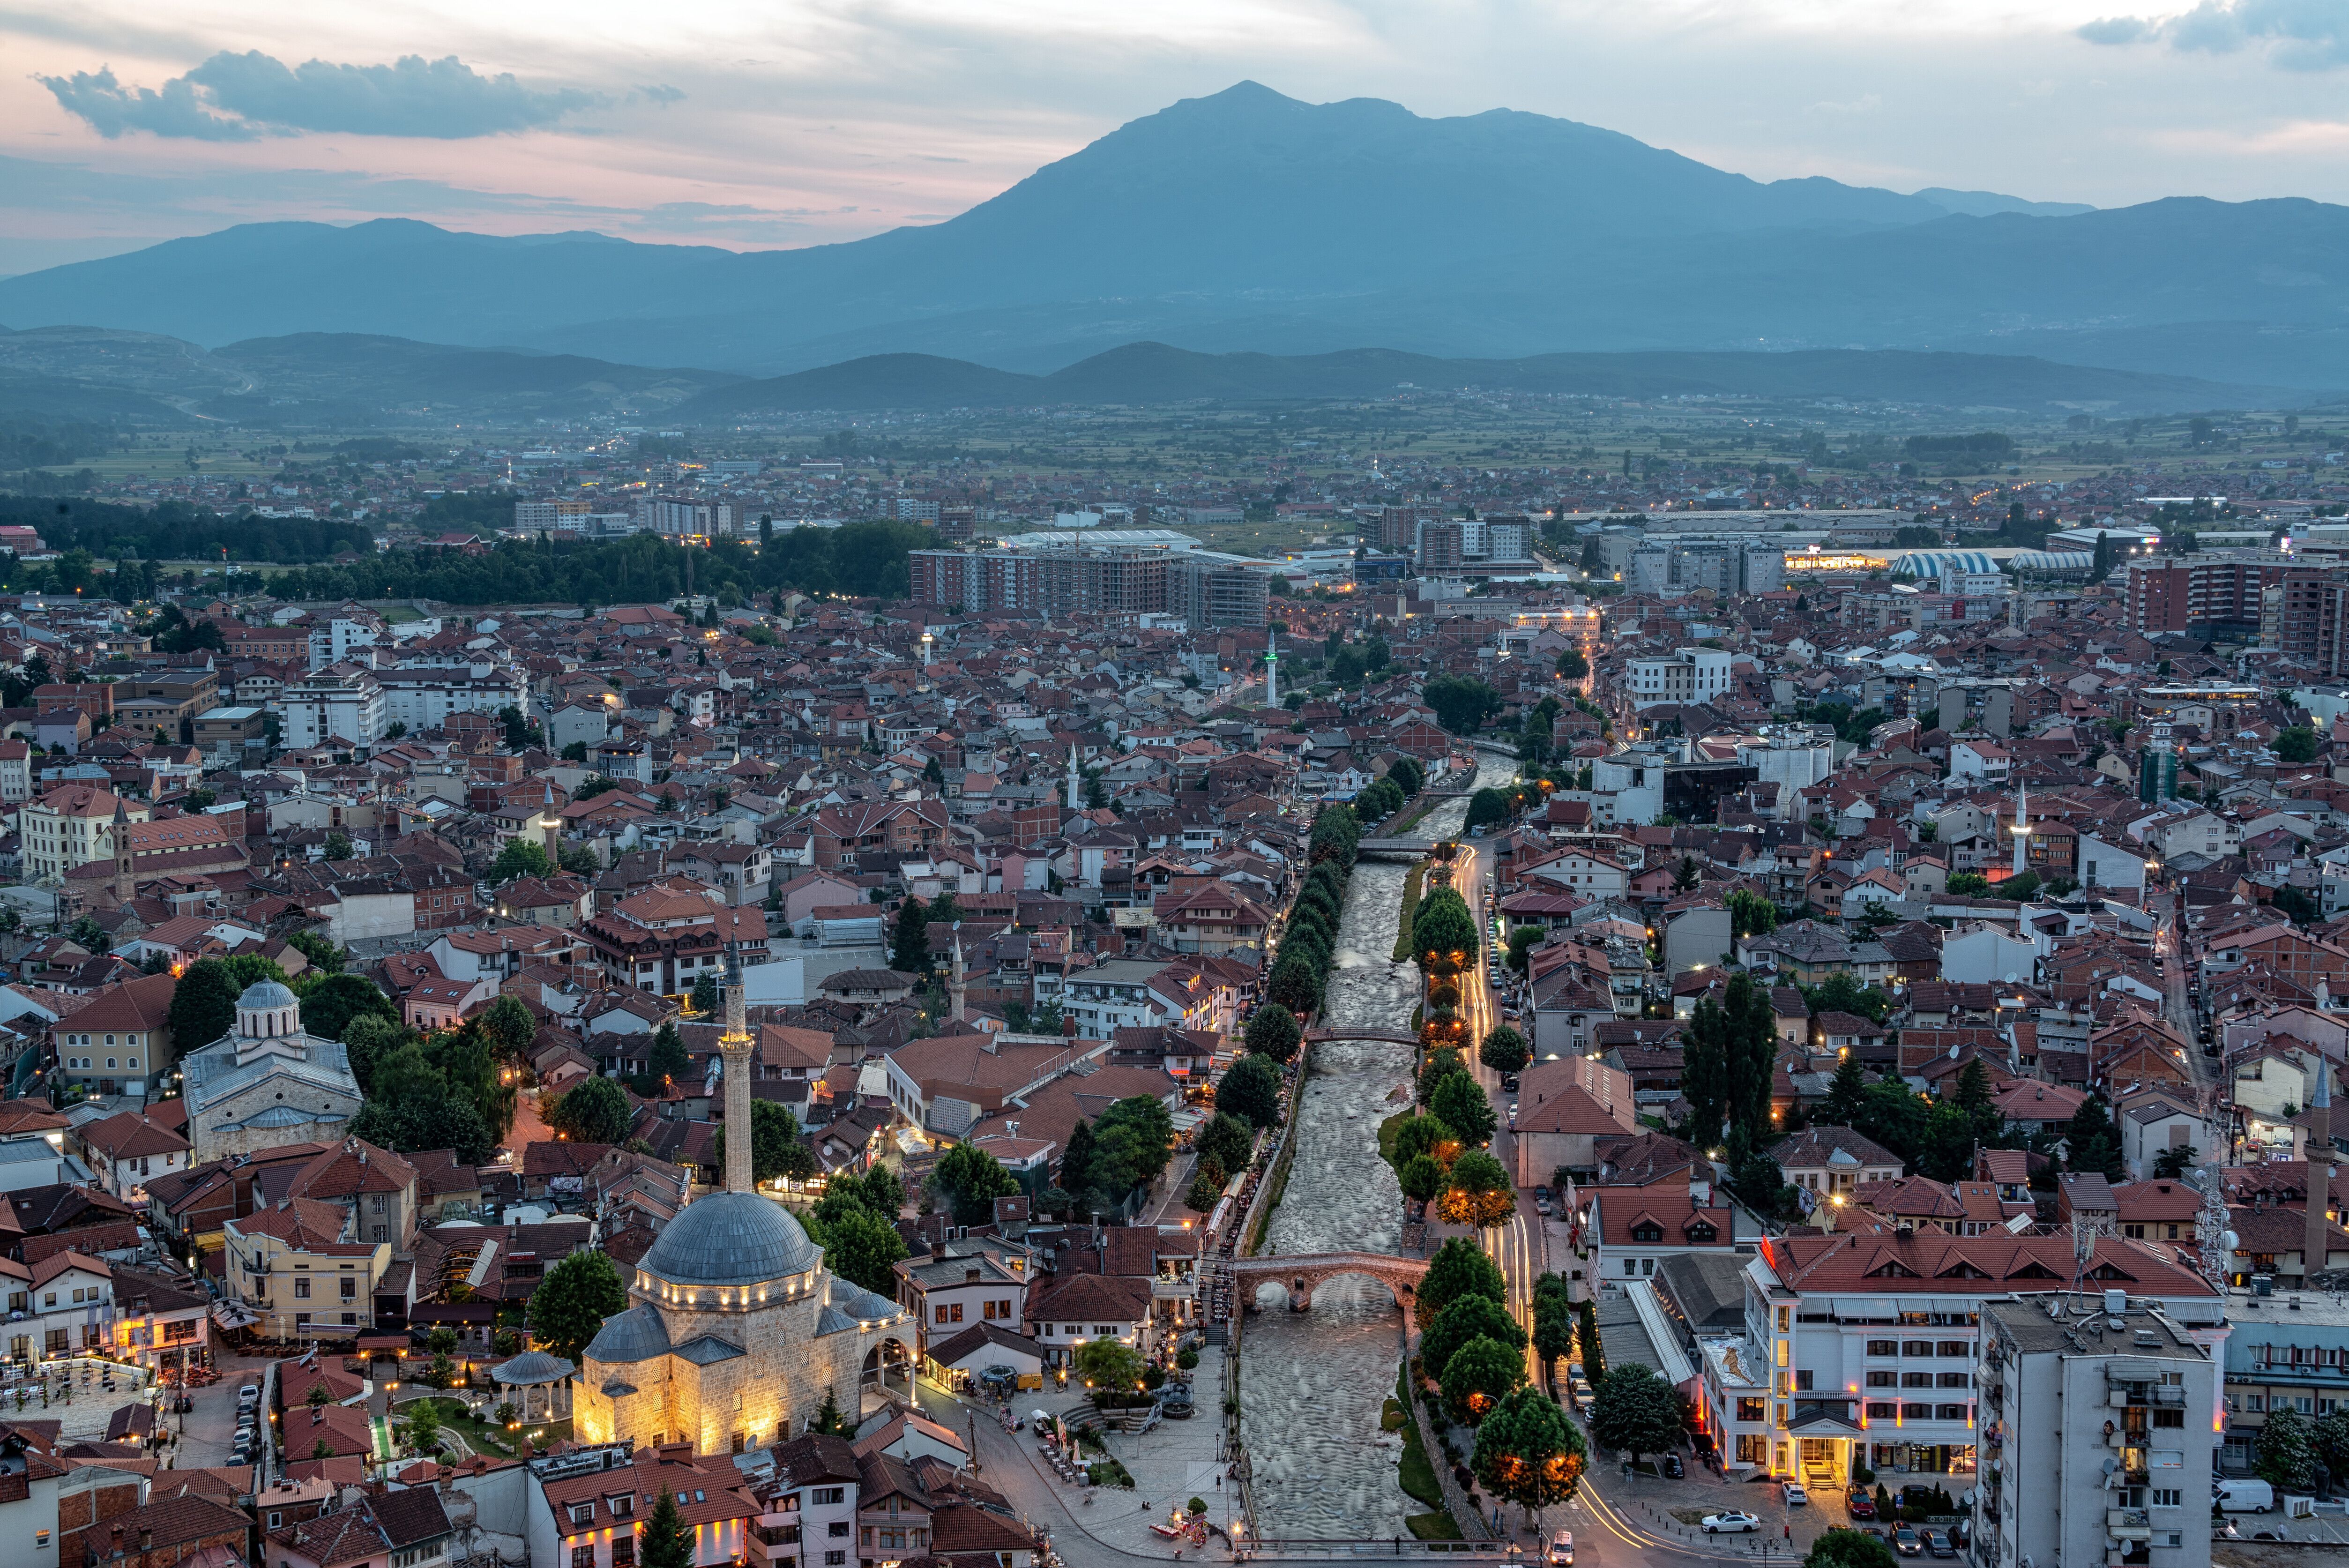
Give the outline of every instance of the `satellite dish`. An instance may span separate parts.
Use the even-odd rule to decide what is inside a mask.
[[[2018,977],[2015,972],[2010,971],[2003,977],[2003,981],[2008,984],[2016,984]]]

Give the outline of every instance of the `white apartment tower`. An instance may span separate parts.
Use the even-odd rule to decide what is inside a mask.
[[[1973,1502],[1973,1557],[1982,1567],[2208,1568],[2211,1559],[2209,1516],[2220,1373],[2210,1351],[2158,1307],[2119,1290],[2013,1298],[1982,1303],[1982,1353],[1975,1372],[1982,1464]]]

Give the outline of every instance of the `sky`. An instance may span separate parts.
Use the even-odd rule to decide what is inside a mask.
[[[818,244],[953,216],[1129,119],[1248,78],[1310,102],[1375,96],[1433,117],[1512,108],[1597,124],[1760,180],[1816,175],[1905,191],[1937,185],[2114,207],[2170,195],[2349,201],[2349,0],[2209,0],[2172,11],[2132,9],[2130,0],[502,0],[496,5],[387,0],[367,7],[251,0],[0,2],[0,48],[17,67],[0,81],[0,276],[255,221],[407,218],[495,234],[574,231],[740,249]]]

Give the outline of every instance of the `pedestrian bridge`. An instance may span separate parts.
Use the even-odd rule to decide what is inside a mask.
[[[1323,1283],[1340,1275],[1358,1274],[1380,1281],[1407,1303],[1429,1267],[1425,1260],[1382,1253],[1347,1251],[1236,1259],[1229,1264],[1241,1303],[1252,1307],[1255,1290],[1267,1283],[1279,1283],[1288,1290],[1292,1311],[1308,1311],[1313,1293]]]
[[[1338,1027],[1318,1026],[1304,1030],[1303,1039],[1309,1043],[1341,1041],[1375,1041],[1415,1046],[1420,1043],[1417,1036],[1406,1031],[1362,1027]]]
[[[1431,841],[1408,838],[1363,838],[1357,841],[1356,857],[1358,860],[1365,858],[1414,862],[1426,857],[1432,846]]]

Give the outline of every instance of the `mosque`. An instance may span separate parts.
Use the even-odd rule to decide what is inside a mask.
[[[663,1229],[635,1270],[627,1290],[633,1304],[606,1320],[585,1351],[573,1405],[574,1436],[582,1442],[627,1441],[636,1447],[689,1440],[698,1453],[740,1452],[790,1438],[804,1431],[829,1395],[853,1422],[861,1413],[861,1392],[868,1377],[909,1367],[915,1350],[914,1324],[901,1306],[834,1276],[797,1220],[779,1203],[754,1191],[751,1163],[750,1064],[753,1048],[739,973],[728,976],[722,1053],[726,1128],[726,1189],[692,1200]]]

